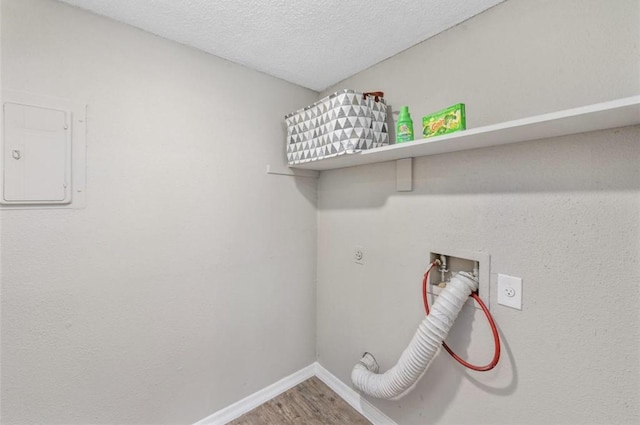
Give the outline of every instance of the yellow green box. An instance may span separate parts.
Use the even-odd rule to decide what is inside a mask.
[[[423,131],[423,137],[425,138],[437,136],[454,132],[466,129],[466,123],[465,106],[462,102],[432,114],[422,117]]]

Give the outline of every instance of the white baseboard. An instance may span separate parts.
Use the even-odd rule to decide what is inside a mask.
[[[280,380],[275,383],[252,394],[245,398],[226,407],[199,421],[195,425],[224,425],[248,412],[315,375],[316,368],[314,363]]]
[[[317,362],[308,366],[245,398],[222,409],[199,421],[195,425],[224,425],[248,412],[315,375],[352,407],[375,425],[398,425],[349,386],[340,380]]]
[[[315,375],[352,407],[370,421],[374,425],[397,425],[396,423],[359,394],[359,393],[339,379],[317,362],[312,365],[315,366]]]

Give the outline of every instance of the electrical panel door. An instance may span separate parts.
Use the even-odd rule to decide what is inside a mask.
[[[71,202],[71,145],[70,114],[66,111],[14,103],[4,103],[3,108],[4,128],[2,152],[3,177],[2,182],[2,202],[6,204],[63,204]]]

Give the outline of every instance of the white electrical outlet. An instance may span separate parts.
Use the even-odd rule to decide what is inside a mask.
[[[356,264],[360,264],[363,265],[364,263],[364,250],[362,246],[356,245],[354,251],[354,260]]]
[[[500,274],[498,274],[497,283],[498,300],[497,300],[498,304],[512,308],[522,310],[522,280],[521,278]]]

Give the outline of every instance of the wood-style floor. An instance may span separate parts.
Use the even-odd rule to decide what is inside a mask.
[[[371,423],[349,405],[321,381],[317,377],[313,377],[229,423],[229,425],[264,425],[268,424],[287,425],[299,424],[312,425],[370,425]]]

